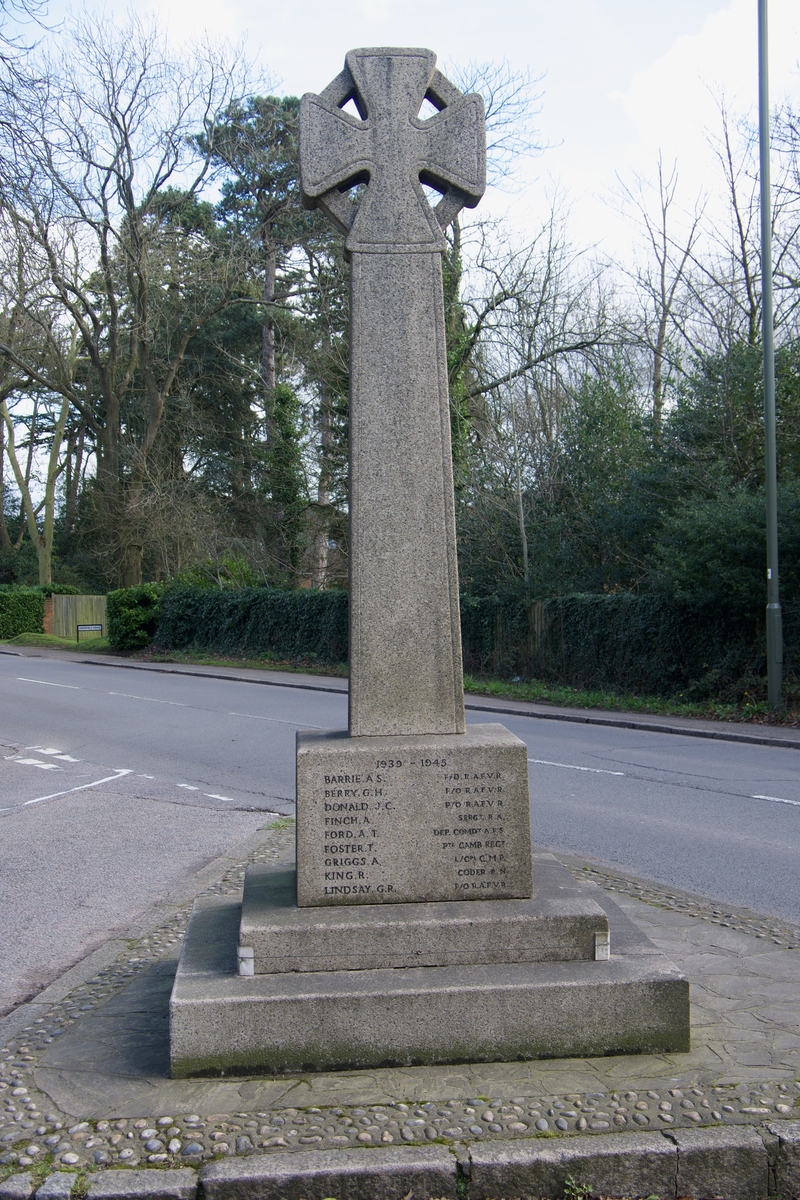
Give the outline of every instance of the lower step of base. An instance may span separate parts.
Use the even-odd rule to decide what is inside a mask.
[[[689,1047],[689,984],[609,898],[592,888],[610,916],[612,958],[606,961],[495,964],[239,976],[236,956],[240,906],[224,898],[197,902],[190,922],[170,1003],[170,1044],[172,1077],[258,1073],[289,1073],[396,1066],[687,1051]]]

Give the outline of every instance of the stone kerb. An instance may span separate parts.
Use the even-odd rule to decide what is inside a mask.
[[[734,1200],[789,1200],[799,1194],[800,1122],[784,1122],[718,1128],[584,1135],[547,1141],[532,1138],[472,1145],[383,1147],[318,1151],[275,1152],[219,1161],[200,1169],[101,1170],[88,1181],[87,1200],[329,1200],[406,1200],[410,1196],[425,1200],[488,1200],[514,1196],[515,1200],[556,1200],[568,1189],[606,1196],[649,1196],[663,1200],[706,1200],[711,1196]],[[0,1181],[0,1200],[68,1199],[77,1187],[77,1173],[56,1171],[36,1187],[30,1171]]]

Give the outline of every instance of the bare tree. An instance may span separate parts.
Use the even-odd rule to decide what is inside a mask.
[[[545,149],[535,125],[540,109],[542,76],[534,76],[529,70],[517,71],[505,60],[480,62],[470,61],[466,65],[450,64],[445,71],[463,93],[477,92],[483,96],[486,116],[487,140],[487,171],[489,182],[497,186],[510,181],[520,160]]]
[[[642,299],[642,307],[631,336],[642,341],[647,350],[651,366],[650,371],[653,425],[656,438],[660,436],[668,386],[679,364],[689,297],[688,276],[700,236],[703,207],[698,203],[685,221],[680,236],[676,233],[674,214],[678,184],[677,164],[666,174],[659,154],[655,188],[651,187],[639,178],[632,187],[621,181],[624,200],[635,210],[642,233],[646,252],[645,261],[628,270]]]
[[[77,350],[77,329],[66,322],[59,307],[50,296],[48,273],[37,257],[34,246],[9,213],[0,218],[0,357],[0,419],[3,429],[3,447],[20,496],[20,526],[14,549],[19,549],[26,527],[38,556],[39,583],[50,584],[56,503],[56,485],[63,469],[62,446],[69,413]],[[43,481],[37,478],[38,457],[47,455]],[[3,519],[1,539],[4,547],[13,548]]]
[[[477,377],[467,393],[472,397],[484,395],[525,376],[530,376],[557,363],[572,364],[618,338],[601,266],[571,247],[567,239],[565,216],[555,214],[561,203],[556,199],[547,222],[534,240],[524,248],[494,237],[489,227],[477,225],[472,228],[479,243],[472,251],[474,266],[468,274],[464,304],[469,316],[469,337],[464,340],[462,355],[472,357]]]
[[[468,272],[464,303],[469,334],[461,351],[470,358],[473,374],[467,397],[482,404],[482,419],[473,439],[472,478],[465,500],[472,530],[483,521],[486,526],[478,538],[485,551],[497,556],[497,574],[520,578],[527,594],[536,564],[531,563],[527,526],[532,492],[543,495],[555,486],[552,474],[571,397],[585,375],[595,373],[624,339],[618,316],[604,283],[602,267],[569,245],[563,215],[556,216],[557,200],[550,218],[533,243],[521,248],[498,237],[486,226],[472,227],[471,234],[480,241],[473,249],[474,265]],[[500,531],[513,525],[517,538],[504,537]]]
[[[779,333],[784,329],[796,332],[800,310],[800,113],[788,103],[781,106],[773,116],[773,159],[778,169],[774,172],[773,203],[773,273],[777,302],[777,325]]]
[[[140,507],[150,459],[161,430],[163,417],[193,335],[228,305],[250,299],[243,241],[222,237],[200,195],[209,172],[218,116],[247,86],[237,56],[206,45],[194,48],[189,64],[171,59],[160,36],[134,19],[122,30],[95,16],[77,21],[50,54],[17,84],[17,157],[1,197],[8,219],[33,252],[48,281],[47,303],[60,306],[63,322],[77,331],[84,382],[91,377],[91,387],[78,388],[62,365],[39,382],[66,396],[83,418],[96,446],[97,482],[117,532],[119,580],[125,585],[141,580],[142,546],[139,521],[126,519]],[[0,350],[23,373],[36,379],[33,364],[9,346]]]

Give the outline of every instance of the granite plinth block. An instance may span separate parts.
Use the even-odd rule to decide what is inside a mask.
[[[666,1134],[678,1147],[677,1196],[710,1197],[724,1196],[726,1200],[765,1200],[769,1190],[769,1158],[764,1142],[752,1126],[744,1125],[733,1127],[686,1129],[670,1129]]]
[[[214,1075],[356,1069],[369,1067],[681,1051],[689,1049],[689,986],[685,978],[606,897],[614,954],[606,961],[483,964],[239,975],[236,956],[241,906],[224,898],[197,901],[187,932],[170,1003],[170,1047],[172,1076]]]
[[[151,1170],[109,1169],[90,1178],[86,1195],[88,1200],[194,1200],[197,1193],[198,1174],[193,1168]]]
[[[55,1171],[44,1180],[35,1192],[35,1200],[68,1200],[78,1177],[78,1173],[74,1171],[69,1172],[61,1171]]]
[[[469,725],[465,734],[356,737],[337,731],[299,731],[297,735],[297,903],[302,907],[512,898],[529,898],[532,893],[530,817],[526,743],[499,724]]]
[[[362,905],[345,907],[298,908],[295,901],[295,869],[287,866],[251,865],[246,874],[239,934],[240,974],[272,974],[293,971],[299,972],[546,961],[594,960],[598,944],[605,944],[608,937],[608,917],[601,907],[581,890],[556,860],[542,854],[536,857],[536,890],[533,898],[522,900],[488,900],[480,904],[456,901],[433,904]]]
[[[775,1167],[776,1187],[779,1195],[800,1195],[800,1121],[770,1122],[767,1127],[773,1136],[778,1138],[778,1153]]]
[[[0,1182],[0,1200],[31,1200],[35,1190],[33,1182],[33,1176],[30,1172],[10,1176]]]

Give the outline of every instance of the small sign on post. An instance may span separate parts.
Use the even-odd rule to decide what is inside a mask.
[[[80,636],[82,632],[91,632],[98,633],[101,637],[103,634],[103,628],[102,624],[77,624],[77,631],[76,642],[80,642]]]

